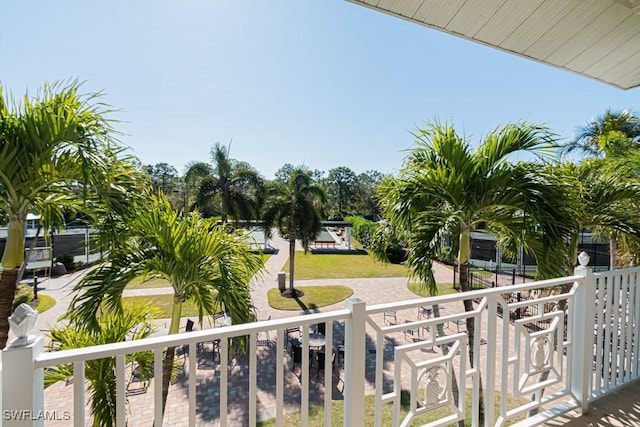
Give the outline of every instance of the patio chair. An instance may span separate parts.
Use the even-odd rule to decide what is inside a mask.
[[[223,312],[218,312],[220,313],[216,313],[213,317],[214,327],[222,327],[227,326],[227,314]]]
[[[318,324],[317,325],[317,330],[316,330],[318,334],[326,335],[326,323],[320,323]]]
[[[418,320],[420,320],[424,318],[430,318],[433,312],[433,308],[432,307],[424,306],[420,306],[422,307],[418,307]]]
[[[395,310],[384,311],[384,324],[387,325],[387,321],[389,325],[393,325],[397,324],[397,319]]]
[[[294,370],[296,364],[302,365],[302,345],[300,345],[292,347],[292,370]],[[313,351],[309,350],[309,359],[311,365],[313,361]]]
[[[287,341],[292,343],[293,346],[294,339],[295,340],[299,340],[300,336],[300,329],[299,325],[294,327],[290,327],[285,329],[285,333],[287,337]]]
[[[147,391],[149,384],[150,378],[142,375],[142,371],[140,366],[136,361],[132,361],[129,368],[130,372],[130,375],[126,385],[126,395],[134,395],[143,394]]]
[[[257,333],[257,339],[256,343],[257,347],[268,347],[270,344],[270,338],[269,331],[262,331]]]
[[[319,377],[319,376],[321,369],[324,373],[325,367],[326,356],[325,352],[316,352],[316,369],[317,367],[316,376],[316,381]],[[332,352],[331,361],[332,373],[335,366],[335,354],[336,353]]]
[[[420,333],[420,328],[418,327],[411,327],[404,330],[404,337],[406,341],[407,339],[408,334],[409,335],[411,341],[416,342],[421,340]],[[408,319],[405,323],[411,323]]]

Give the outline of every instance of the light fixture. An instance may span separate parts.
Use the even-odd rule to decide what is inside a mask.
[[[9,346],[14,348],[26,346],[34,342],[36,337],[29,334],[35,325],[37,318],[38,312],[26,303],[22,303],[15,309],[13,313],[8,319],[9,324],[12,332],[16,335],[17,339],[12,342]]]
[[[588,264],[590,260],[590,256],[584,251],[578,255],[578,261],[581,267],[586,267]]]

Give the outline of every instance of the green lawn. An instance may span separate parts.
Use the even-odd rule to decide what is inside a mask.
[[[477,277],[485,279],[490,277],[495,276],[495,273],[493,272],[478,268],[471,268],[470,267],[469,272],[473,274],[474,277]]]
[[[429,423],[451,414],[448,409],[437,409],[414,419],[411,425],[420,425]],[[312,427],[319,427],[324,426],[324,414],[322,406],[312,406],[309,411],[309,418],[307,426]],[[365,426],[369,427],[374,425],[375,402],[375,396],[370,395],[365,397]],[[344,401],[340,400],[332,401],[332,425],[343,425]],[[301,426],[300,412],[296,412],[284,415],[284,426],[288,427]],[[410,402],[410,396],[409,392],[403,390],[401,396],[401,420],[407,415]],[[382,420],[381,425],[386,426],[392,425],[392,404],[385,404],[383,408]],[[465,425],[471,426],[471,391],[467,390],[465,401],[466,411]],[[517,399],[509,397],[507,404],[509,408],[514,408],[527,402],[525,399]],[[276,425],[274,419],[270,419],[256,424],[261,427],[270,427]],[[505,425],[510,425],[523,420],[526,417],[522,416],[510,421]],[[496,392],[496,412],[499,410],[500,394]]]
[[[38,311],[38,313],[42,313],[53,307],[56,303],[55,299],[47,295],[43,294],[38,294],[38,299],[36,300],[33,299],[33,287],[28,285],[18,285],[15,296],[13,306],[16,307],[22,303],[30,304],[29,305]]]
[[[170,318],[173,304],[173,295],[151,295],[153,296],[133,297],[123,297],[122,299],[123,305],[132,305],[136,303],[144,303],[150,306],[156,306],[159,311],[158,318]],[[185,302],[182,309],[182,317],[191,317],[199,315],[197,309],[192,305]]]
[[[271,307],[280,310],[302,310],[320,308],[340,302],[353,295],[353,290],[347,287],[337,285],[335,286],[319,286],[299,287],[295,288],[302,291],[306,294],[299,298],[289,298],[281,297],[278,288],[273,288],[268,291],[268,302]]]
[[[143,283],[142,281],[142,277],[138,277],[130,282],[126,287],[126,289],[138,289],[159,288],[170,287],[170,284],[164,279],[158,279],[158,278],[147,281]],[[262,254],[262,258],[264,263],[268,260],[271,254]]]
[[[407,270],[403,265],[393,264],[386,264],[376,261],[372,256],[365,254],[313,254],[309,253],[305,254],[300,251],[295,254],[295,279],[303,280],[308,279],[365,278],[407,277]],[[283,271],[288,272],[289,266],[288,261],[283,268]]]
[[[164,279],[158,279],[160,278],[152,279],[142,283],[142,277],[138,277],[131,281],[126,287],[126,289],[136,289],[155,288],[159,288],[170,287],[169,282]]]

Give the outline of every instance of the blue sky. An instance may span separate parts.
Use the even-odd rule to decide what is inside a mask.
[[[437,118],[450,121],[474,142],[496,126],[520,120],[547,125],[563,138],[570,138],[576,128],[609,108],[637,108],[638,89],[626,91],[432,30],[340,0],[241,0],[125,1],[93,2],[73,0],[50,2],[26,0],[4,3],[0,27],[0,82],[16,96],[36,92],[43,82],[74,78],[85,80],[86,91],[104,90],[106,102],[121,110],[112,116],[121,121],[116,127],[126,134],[121,139],[144,164],[168,162],[181,171],[190,160],[209,160],[209,149],[215,142],[232,143],[230,156],[250,163],[269,179],[283,163],[302,164],[324,171],[346,165],[358,173],[370,169],[391,173],[400,169],[405,152],[414,143],[410,133],[425,120]]]

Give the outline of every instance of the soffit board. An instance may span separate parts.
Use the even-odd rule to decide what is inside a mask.
[[[640,86],[640,0],[529,0],[525,1],[503,0],[346,0],[357,4],[480,43],[563,69],[587,76],[624,89]]]

